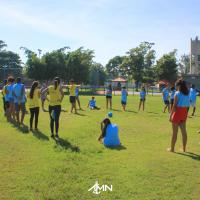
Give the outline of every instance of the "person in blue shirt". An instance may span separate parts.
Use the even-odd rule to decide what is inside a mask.
[[[89,100],[88,107],[93,110],[94,109],[99,110],[100,108],[96,106],[96,101],[94,95],[90,101]]]
[[[128,91],[127,93],[126,87],[122,87],[121,94],[121,102],[124,112],[126,108],[127,101]]]
[[[186,82],[180,79],[176,82],[176,86],[178,89],[178,90],[175,94],[174,98],[174,102],[170,116],[170,120],[172,123],[172,132],[171,143],[171,147],[167,149],[169,151],[174,153],[176,141],[177,140],[178,128],[182,129],[181,130],[182,135],[183,151],[184,153],[186,150],[187,140],[186,121],[187,121],[188,109],[190,105],[189,90],[188,90]]]
[[[162,93],[163,101],[165,105],[163,112],[165,113],[167,108],[169,113],[170,112],[169,99],[169,86],[168,85],[163,89]]]
[[[171,111],[173,106],[174,100],[174,98],[176,90],[174,86],[172,86],[171,89],[170,102],[170,109]]]
[[[190,106],[194,108],[193,109],[192,116],[194,116],[196,109],[196,100],[198,93],[196,89],[194,84],[192,84],[190,90],[189,97],[190,95]]]
[[[145,87],[142,87],[141,91],[140,92],[140,99],[138,111],[140,111],[141,106],[142,104],[143,110],[144,112],[145,104],[146,96],[146,92]]]
[[[118,126],[116,124],[112,124],[109,118],[105,118],[101,123],[101,133],[98,139],[98,141],[102,142],[106,147],[112,147],[119,146],[121,145],[120,141],[119,136]]]
[[[24,123],[23,123],[26,111],[25,102],[26,104],[25,88],[24,84],[22,84],[21,79],[19,76],[16,80],[16,84],[14,84],[13,89],[13,93],[15,106],[17,121],[18,125],[24,125]],[[21,120],[19,114],[21,110]]]

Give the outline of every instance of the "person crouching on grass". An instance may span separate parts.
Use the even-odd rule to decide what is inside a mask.
[[[126,87],[122,87],[121,94],[121,102],[124,112],[126,109],[127,99],[128,93],[126,89]]]
[[[190,105],[189,91],[187,87],[186,82],[182,80],[178,80],[176,83],[176,86],[178,90],[175,94],[174,98],[174,102],[171,113],[170,118],[171,123],[172,121],[172,130],[173,132],[171,140],[171,147],[167,149],[168,151],[173,152],[174,152],[174,150],[177,138],[178,130],[179,126],[180,127],[182,135],[183,151],[184,153],[186,150],[187,139],[186,122],[188,113],[188,109]]]
[[[142,87],[142,90],[140,92],[140,99],[138,111],[140,111],[141,106],[142,104],[143,110],[144,112],[145,104],[146,96],[146,92],[145,87]]]
[[[88,106],[89,108],[93,110],[93,109],[100,110],[100,108],[96,106],[96,101],[94,95],[90,101],[89,100]]]
[[[118,133],[118,126],[114,124],[112,124],[109,118],[105,118],[101,123],[101,134],[98,139],[99,142],[103,142],[103,143],[106,147],[110,147],[119,146],[121,145]]]

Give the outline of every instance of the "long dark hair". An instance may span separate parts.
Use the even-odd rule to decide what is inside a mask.
[[[54,87],[55,91],[60,84],[60,78],[59,77],[55,77],[54,80]]]
[[[33,99],[34,92],[37,87],[38,87],[39,83],[38,81],[34,81],[32,84],[30,91],[30,98]]]
[[[185,81],[181,79],[180,79],[176,82],[176,86],[180,87],[179,88],[179,91],[185,95],[188,95],[189,93],[189,91],[187,85]]]
[[[111,122],[109,118],[106,118],[103,120],[104,126],[102,130],[102,136],[105,137],[106,135],[106,130],[109,124],[111,124]]]

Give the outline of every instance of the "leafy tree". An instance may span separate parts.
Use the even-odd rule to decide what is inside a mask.
[[[1,40],[0,41],[0,79],[4,79],[9,75],[17,76],[21,75],[22,68],[21,63],[21,61],[19,55],[11,51],[8,51],[4,48],[7,47],[6,43]]]
[[[89,84],[92,85],[97,85],[95,86],[99,85],[97,86],[101,85],[104,85],[105,82],[107,77],[104,67],[99,63],[93,63],[90,69],[89,78]]]
[[[156,68],[156,72],[157,78],[158,80],[165,79],[171,82],[174,82],[176,80],[177,76],[177,67],[178,67],[176,59],[176,50],[173,51],[167,54],[165,54],[157,61]]]
[[[121,64],[123,63],[124,57],[120,56],[116,56],[114,57],[108,61],[108,63],[106,65],[106,70],[110,78],[115,78],[121,75],[122,75],[123,72],[121,68]]]

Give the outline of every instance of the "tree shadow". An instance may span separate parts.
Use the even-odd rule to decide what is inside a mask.
[[[62,148],[67,150],[68,149],[69,149],[74,152],[80,152],[80,148],[77,146],[73,145],[68,141],[61,138],[56,139],[55,137],[54,140],[58,146],[62,147]]]
[[[198,161],[200,161],[200,155],[190,152],[180,153],[181,152],[177,152],[175,153],[183,156],[186,156]]]
[[[48,141],[49,139],[45,134],[38,130],[36,131],[32,131],[34,137],[35,137],[40,140],[44,140]]]
[[[122,150],[126,150],[127,148],[125,146],[121,145],[117,146],[106,146],[107,149],[121,151]]]

